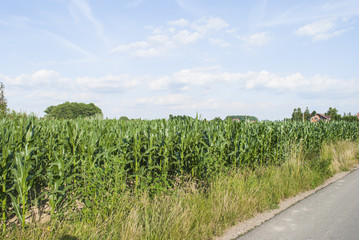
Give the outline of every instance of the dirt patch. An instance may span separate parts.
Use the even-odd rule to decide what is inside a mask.
[[[304,199],[325,187],[342,178],[349,173],[359,168],[359,165],[357,165],[349,171],[337,173],[336,175],[331,178],[326,180],[322,185],[315,188],[315,189],[304,192],[297,195],[293,197],[283,200],[279,204],[279,208],[258,214],[252,218],[245,221],[240,222],[236,225],[231,227],[225,231],[224,235],[214,238],[214,240],[229,240],[234,239],[244,234],[272,218],[276,215],[285,210],[296,203]]]

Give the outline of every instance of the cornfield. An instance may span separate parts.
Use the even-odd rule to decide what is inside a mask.
[[[157,193],[171,188],[176,182],[188,177],[195,179],[204,184],[220,173],[229,169],[247,167],[252,168],[265,165],[280,165],[286,157],[291,147],[300,145],[306,153],[317,153],[324,142],[343,140],[358,140],[359,127],[358,123],[338,122],[321,123],[283,122],[263,122],[253,123],[224,121],[220,122],[209,122],[196,119],[135,121],[101,120],[95,119],[89,120],[81,119],[66,121],[20,117],[11,119],[5,118],[0,121],[0,175],[1,179],[0,198],[1,221],[4,230],[9,219],[15,217],[24,228],[26,217],[32,208],[45,201],[51,210],[51,217],[67,213],[79,202],[84,203],[83,211],[95,207],[95,199],[103,198],[104,195],[129,191],[135,193],[144,189]],[[111,206],[102,211],[111,211]]]

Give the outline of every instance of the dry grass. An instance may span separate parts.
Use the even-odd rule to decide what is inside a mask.
[[[358,163],[359,153],[359,147],[357,142],[343,141],[339,141],[341,142],[325,144],[322,148],[321,153],[322,158],[330,160],[331,162],[330,170],[334,173],[345,171],[349,170],[352,166]]]

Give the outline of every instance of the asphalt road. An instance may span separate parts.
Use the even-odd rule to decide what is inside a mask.
[[[263,240],[267,239],[274,240],[285,239],[302,240],[327,240],[332,239],[359,240],[359,170],[356,170],[341,179],[294,205],[279,214],[236,240]]]

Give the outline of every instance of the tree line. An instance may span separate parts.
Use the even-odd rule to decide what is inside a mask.
[[[347,113],[344,113],[343,116],[337,112],[339,111],[334,107],[329,107],[328,111],[325,112],[324,115],[329,116],[331,121],[346,121],[350,122],[359,121],[358,116],[354,114],[353,116],[351,112]],[[314,110],[314,111],[311,112],[308,108],[308,106],[302,113],[302,109],[298,107],[293,110],[292,116],[290,120],[295,121],[310,121],[310,118],[316,115],[318,112]]]

